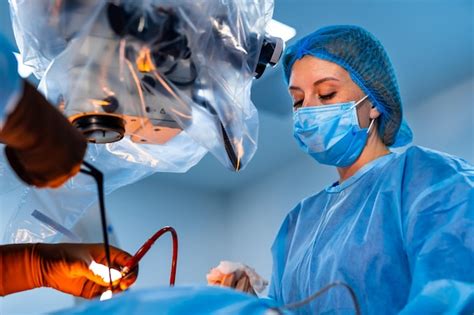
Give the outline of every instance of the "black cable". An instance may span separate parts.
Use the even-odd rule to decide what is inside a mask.
[[[294,303],[289,304],[279,307],[279,309],[284,310],[289,310],[298,308],[303,306],[309,303],[328,291],[334,287],[341,286],[345,288],[349,291],[352,301],[354,305],[356,315],[360,315],[360,307],[356,295],[354,291],[348,284],[341,282],[333,282],[314,293],[305,299]]]
[[[175,62],[175,63],[165,74],[168,79],[174,84],[181,87],[186,87],[190,85],[195,83],[196,80],[198,75],[196,66],[192,60],[191,59],[189,67],[190,71],[190,77],[188,80],[180,81],[173,79],[172,75],[173,75],[176,70],[178,63],[179,62]]]
[[[105,206],[104,196],[103,173],[89,163],[83,160],[83,165],[89,169],[83,169],[81,168],[80,172],[84,174],[88,175],[94,178],[97,185],[101,222],[104,244],[107,264],[109,276],[109,290],[113,291],[111,271],[111,264],[110,245],[108,237]]]

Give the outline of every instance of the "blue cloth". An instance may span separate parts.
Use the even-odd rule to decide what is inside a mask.
[[[320,29],[302,38],[286,49],[282,61],[285,77],[288,83],[294,62],[307,55],[326,60],[337,64],[346,70],[354,81],[369,98],[373,105],[377,108],[381,115],[378,119],[378,130],[384,143],[388,146],[403,146],[411,142],[412,133],[406,122],[402,120],[402,103],[395,73],[388,55],[382,45],[372,34],[360,27],[348,25],[337,25]]]
[[[241,293],[231,289],[207,286],[177,286],[175,287],[160,287],[148,289],[136,290],[131,290],[115,296],[110,300],[101,302],[97,300],[95,301],[84,303],[76,307],[53,313],[55,315],[95,315],[99,314],[130,315],[157,314],[164,315],[214,314],[217,315],[229,314],[242,315],[263,315],[266,311],[275,306],[273,301],[266,299],[258,299],[257,297]]]
[[[14,107],[21,92],[21,79],[18,73],[17,61],[13,53],[13,48],[4,37],[0,34],[0,110],[0,129],[2,126],[6,116]]]
[[[272,248],[274,267],[269,295],[279,303],[284,304],[302,300],[331,282],[340,281],[348,284],[354,289],[361,306],[362,314],[470,314],[474,309],[474,167],[461,159],[414,145],[402,153],[390,153],[367,164],[351,177],[339,185],[335,184],[320,192],[300,202],[287,216],[277,236]],[[341,287],[330,291],[306,307],[299,310],[301,314],[354,314],[351,300],[347,291]]]

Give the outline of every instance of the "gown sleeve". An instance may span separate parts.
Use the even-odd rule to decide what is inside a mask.
[[[269,298],[279,302],[283,302],[282,293],[281,282],[288,255],[289,247],[293,238],[295,226],[294,222],[300,209],[300,203],[289,213],[282,224],[273,244],[271,249],[273,260],[273,267],[269,290]]]

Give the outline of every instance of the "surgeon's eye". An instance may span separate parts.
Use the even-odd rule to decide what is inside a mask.
[[[303,102],[303,100],[298,100],[300,101],[296,101],[293,105],[293,110],[295,111],[301,107]]]
[[[336,92],[333,92],[328,94],[322,95],[319,96],[320,100],[325,101],[331,100],[336,94]]]

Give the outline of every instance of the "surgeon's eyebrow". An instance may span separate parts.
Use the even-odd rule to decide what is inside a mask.
[[[313,84],[313,86],[316,86],[324,82],[333,80],[334,81],[338,81],[340,80],[334,77],[325,77],[315,81]],[[303,90],[300,87],[294,86],[289,86],[289,90]]]

